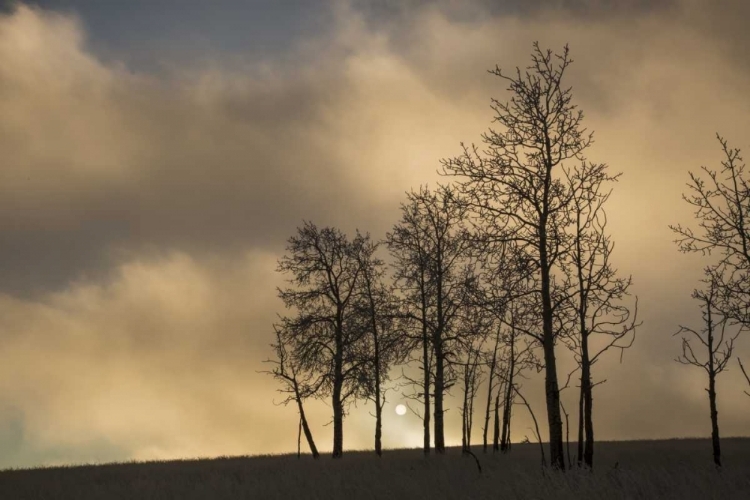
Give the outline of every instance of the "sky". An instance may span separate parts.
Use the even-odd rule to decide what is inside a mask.
[[[274,405],[280,399],[262,361],[271,355],[272,323],[283,308],[275,289],[284,283],[274,270],[287,241],[304,219],[383,237],[399,218],[399,206],[409,189],[443,180],[437,174],[440,159],[460,154],[460,142],[478,143],[492,121],[490,98],[507,99],[504,84],[486,70],[528,65],[533,41],[558,51],[568,42],[573,60],[567,80],[596,140],[587,157],[623,174],[607,206],[615,248],[613,259],[622,275],[632,274],[642,322],[633,349],[597,363],[594,413],[597,439],[646,439],[710,435],[710,424],[703,372],[674,362],[681,344],[674,334],[680,324],[696,325],[700,315],[691,296],[705,262],[699,256],[679,254],[667,224],[692,223],[692,213],[681,199],[690,170],[720,165],[717,131],[748,154],[750,147],[750,36],[745,25],[750,9],[746,2],[561,0],[536,2],[351,0],[182,2],[150,1],[41,0],[0,4],[0,467],[290,452],[296,449],[297,416],[294,408]],[[750,436],[750,402],[735,360],[718,380],[720,427],[723,436]],[[396,389],[389,394],[383,433],[385,447],[420,446],[422,424],[415,415],[397,416],[393,410],[403,397]],[[347,449],[372,448],[374,424],[368,405],[358,405],[344,421],[344,444]],[[325,451],[331,447],[330,407],[312,400],[306,409],[318,446]],[[539,416],[544,414],[543,380],[533,374],[522,389]],[[447,444],[460,443],[458,399],[449,400]],[[513,440],[532,436],[526,409],[515,408]],[[750,362],[750,335],[738,340],[736,353]],[[576,408],[575,388],[561,395],[567,408]],[[562,355],[560,374],[571,365]]]

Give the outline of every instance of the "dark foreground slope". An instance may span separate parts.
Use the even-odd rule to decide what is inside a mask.
[[[483,470],[480,475],[473,458],[462,457],[459,450],[450,448],[445,456],[424,459],[420,450],[391,450],[379,459],[371,452],[349,452],[338,462],[326,457],[314,462],[310,457],[280,456],[241,457],[204,460],[116,464],[7,471],[0,472],[0,499],[146,499],[296,499],[421,499],[426,498],[579,499],[586,498],[611,500],[648,498],[701,499],[750,499],[750,438],[722,440],[725,468],[719,472],[712,466],[710,441],[706,440],[688,440],[609,442],[598,444],[596,458],[598,466],[593,474],[575,470],[565,474],[541,470],[538,445],[515,445],[508,455],[482,454],[479,448],[474,448]]]

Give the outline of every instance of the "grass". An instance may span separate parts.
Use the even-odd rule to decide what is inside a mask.
[[[219,458],[213,459],[57,467],[0,471],[0,499],[77,499],[274,499],[415,499],[432,498],[469,499],[681,499],[750,499],[750,438],[729,438],[722,441],[724,467],[720,472],[712,465],[710,440],[692,439],[597,443],[594,473],[577,470],[562,473],[541,469],[537,444],[515,444],[509,454],[481,454],[481,447],[473,447],[484,469],[480,475],[473,459],[461,456],[459,449],[449,449],[445,456],[423,457],[420,450],[386,450],[380,460],[370,451],[347,452],[342,460],[333,461],[327,456],[314,462],[309,455],[298,459],[293,455]]]

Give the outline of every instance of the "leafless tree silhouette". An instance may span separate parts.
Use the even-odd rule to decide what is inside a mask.
[[[361,327],[369,332],[371,360],[371,370],[366,373],[368,384],[367,396],[375,404],[375,451],[378,456],[382,456],[382,411],[386,401],[384,384],[387,380],[389,371],[394,364],[402,362],[408,353],[397,329],[399,320],[398,307],[392,288],[385,283],[385,263],[374,255],[380,244],[366,241],[357,256],[361,270],[361,277],[355,303],[357,312],[362,321]]]
[[[580,385],[578,437],[578,463],[593,469],[593,458],[594,446],[592,380],[591,367],[603,353],[612,348],[623,350],[632,346],[637,325],[637,297],[632,308],[624,303],[632,283],[632,277],[620,278],[611,262],[614,243],[606,233],[607,219],[604,206],[612,191],[604,191],[604,183],[616,181],[619,175],[609,175],[605,164],[584,163],[566,172],[573,203],[574,247],[570,253],[565,267],[566,275],[566,286],[569,290],[570,334],[563,339],[573,351],[581,370]],[[591,352],[590,338],[595,335],[605,336],[604,346],[596,352]]]
[[[281,317],[279,343],[284,345],[297,366],[321,378],[315,396],[320,397],[330,396],[333,410],[333,458],[340,458],[343,453],[343,422],[347,405],[353,400],[367,396],[371,358],[368,330],[362,327],[362,316],[356,313],[356,301],[362,275],[363,259],[360,254],[368,248],[369,237],[358,234],[351,242],[340,230],[333,228],[320,228],[306,221],[288,241],[287,252],[279,261],[278,271],[290,276],[288,280],[292,287],[277,291],[287,308],[295,310],[296,315]]]
[[[278,391],[288,396],[278,404],[286,405],[293,400],[297,406],[299,416],[298,457],[300,453],[300,446],[301,432],[303,431],[312,455],[315,459],[319,458],[319,453],[315,444],[304,410],[303,403],[305,399],[315,395],[318,391],[322,382],[322,378],[315,378],[313,374],[301,372],[296,359],[290,358],[283,341],[283,337],[279,326],[275,325],[276,342],[272,345],[276,358],[265,361],[275,366],[267,372],[285,385]]]
[[[501,126],[500,130],[491,129],[482,137],[488,149],[482,153],[476,146],[465,147],[461,156],[443,161],[443,174],[459,177],[461,191],[480,220],[485,223],[495,241],[515,242],[528,257],[529,265],[538,279],[538,293],[543,326],[541,340],[544,355],[546,403],[549,430],[551,466],[565,469],[562,423],[555,353],[555,345],[558,334],[554,324],[555,309],[559,306],[554,297],[554,269],[569,250],[571,243],[565,229],[570,226],[572,194],[564,180],[563,162],[568,161],[585,161],[583,154],[592,142],[594,136],[582,127],[583,114],[572,102],[572,90],[563,86],[563,77],[571,61],[567,45],[561,54],[544,51],[535,42],[529,68],[522,72],[518,67],[514,75],[505,75],[498,66],[490,72],[508,83],[511,96],[510,101],[505,103],[493,99],[494,120]]]
[[[740,333],[741,327],[732,335],[727,332],[727,328],[732,328],[730,318],[716,309],[716,305],[719,299],[720,286],[710,273],[706,281],[707,290],[694,290],[693,298],[701,302],[702,317],[705,325],[700,331],[682,325],[674,335],[682,335],[682,354],[676,358],[678,362],[703,368],[707,373],[709,381],[708,393],[712,431],[712,441],[714,462],[717,466],[721,466],[721,454],[717,407],[716,402],[716,376],[724,370],[732,355],[734,341]],[[690,342],[697,339],[706,350],[705,361],[700,360]]]

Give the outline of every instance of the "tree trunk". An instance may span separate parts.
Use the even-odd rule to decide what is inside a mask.
[[[375,440],[375,451],[378,456],[382,456],[382,406],[380,392],[380,385],[378,381],[376,381],[376,417]]]
[[[712,442],[714,463],[721,468],[721,454],[718,421],[718,414],[716,402],[715,377],[715,374],[712,370],[709,374],[709,390],[708,390],[710,406],[712,430]]]
[[[543,346],[545,366],[545,390],[549,432],[550,465],[561,470],[565,470],[562,421],[560,406],[560,398],[556,367],[556,359],[554,349],[555,338],[553,327],[552,309],[548,263],[546,244],[546,237],[542,237],[540,248],[540,260],[542,264],[542,284],[541,288],[543,325]]]
[[[441,454],[445,453],[444,430],[443,391],[444,393],[444,362],[441,343],[438,339],[435,343],[435,355],[436,367],[434,389],[435,387],[434,398],[434,441],[435,451]]]
[[[342,399],[343,373],[342,345],[343,341],[343,334],[339,325],[336,334],[336,350],[334,358],[334,375],[332,397],[333,423],[333,443],[332,458],[340,458],[343,454],[343,403]]]
[[[584,443],[584,392],[583,375],[581,378],[581,385],[579,395],[578,433],[577,454],[577,463],[579,467],[583,465]]]
[[[375,407],[376,415],[375,438],[375,451],[378,456],[382,456],[382,446],[381,442],[382,434],[382,406],[381,383],[380,360],[379,338],[378,337],[377,330],[373,316],[374,339],[373,337],[374,345],[375,392]]]
[[[511,338],[508,375],[507,380],[507,389],[505,395],[504,411],[503,416],[502,430],[501,451],[506,452],[510,451],[510,424],[512,408],[512,402],[514,394],[515,351],[515,331],[512,318],[511,331]]]
[[[427,306],[424,288],[421,288],[422,337],[424,381],[423,386],[424,401],[423,424],[423,452],[425,456],[429,455],[431,447],[430,432],[430,418],[431,412],[430,389],[430,367],[431,369],[429,346],[429,340],[427,326]],[[424,271],[422,271],[422,284],[424,281]]]
[[[499,451],[500,429],[500,419],[499,415],[500,403],[500,395],[502,391],[502,386],[499,386],[496,394],[494,407],[494,421],[493,444],[493,452]]]
[[[319,453],[314,441],[312,434],[307,421],[303,407],[302,402],[298,396],[297,401],[298,407],[301,427],[303,431],[312,454],[315,459],[319,459]]]
[[[332,398],[333,418],[333,445],[332,458],[341,458],[343,454],[343,407],[341,399],[341,395],[342,385],[340,380],[335,380]]]
[[[492,398],[492,387],[496,362],[497,348],[497,341],[495,347],[489,369],[486,408],[484,420],[483,437],[483,453],[487,453],[488,445],[488,431]]]
[[[301,458],[301,442],[302,426],[302,422],[300,417],[299,422],[298,429],[297,450],[297,459]]]
[[[716,466],[721,467],[721,458],[720,441],[718,423],[718,413],[716,403],[716,387],[715,383],[716,377],[716,369],[714,363],[714,346],[713,327],[711,309],[711,304],[707,303],[707,314],[708,340],[707,344],[708,350],[708,364],[709,386],[708,392],[710,407],[710,412],[712,428],[712,445],[714,462]]]
[[[465,371],[464,376],[464,388],[463,403],[461,412],[462,420],[462,454],[466,454],[468,449],[468,403],[469,388],[468,387],[468,375]],[[463,369],[467,370],[467,366]]]
[[[588,347],[588,335],[583,331],[581,342],[581,387],[583,398],[583,406],[584,428],[585,435],[583,455],[584,463],[589,469],[593,469],[594,436],[593,425],[592,410],[593,400],[592,395],[591,370]]]
[[[431,412],[430,389],[430,368],[429,347],[425,323],[423,323],[423,357],[424,385],[423,389],[424,395],[423,432],[423,452],[425,456],[429,455],[431,447],[430,433],[430,418]]]

